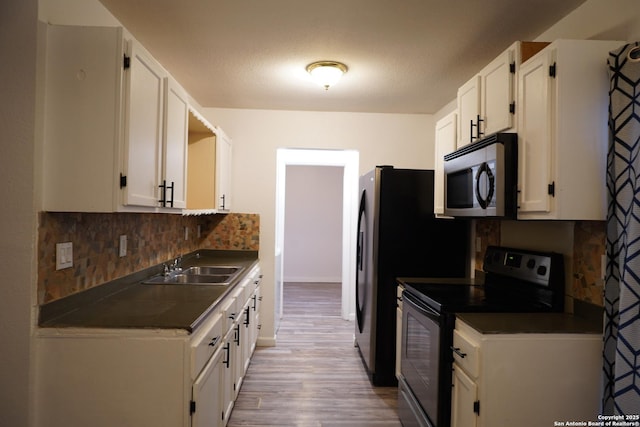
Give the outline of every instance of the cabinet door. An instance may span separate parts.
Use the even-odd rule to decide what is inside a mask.
[[[217,208],[218,212],[229,212],[231,209],[231,173],[232,149],[231,140],[222,132],[218,131],[216,139],[216,186]]]
[[[232,409],[234,405],[235,393],[235,379],[234,377],[235,365],[234,361],[236,352],[236,345],[234,341],[234,329],[232,328],[227,335],[222,347],[223,358],[222,389],[222,412],[223,423],[226,424],[231,414]]]
[[[515,65],[514,59],[515,53],[515,49],[508,49],[499,56],[482,70],[480,74],[481,100],[481,117],[483,120],[480,125],[481,132],[488,135],[514,127],[513,118],[514,114],[510,110],[511,104],[515,101],[514,96],[514,79],[515,73],[511,73],[511,65]]]
[[[166,86],[165,125],[163,167],[163,179],[173,190],[167,190],[166,195],[167,201],[172,201],[166,206],[181,209],[186,208],[186,183],[188,119],[188,104],[186,92],[171,78],[166,78]]]
[[[457,98],[457,104],[459,116],[457,138],[457,149],[472,142],[472,137],[474,141],[477,136],[477,127],[472,127],[472,123],[476,123],[477,117],[480,113],[480,77],[478,74],[458,89]]]
[[[132,41],[130,45],[130,66],[127,73],[126,87],[127,99],[125,113],[125,167],[126,183],[123,204],[128,205],[157,207],[160,199],[159,194],[160,190],[159,185],[161,173],[161,159],[164,104],[163,91],[165,73],[161,66],[136,42]]]
[[[112,212],[119,201],[120,195],[117,178],[121,170],[121,163],[117,161],[118,150],[121,139],[120,122],[123,67],[123,58],[125,47],[121,28],[48,25],[47,30],[46,75],[44,114],[43,175],[43,209],[49,211],[92,212]]]
[[[444,167],[444,155],[456,150],[456,125],[457,113],[453,112],[439,120],[436,124],[435,139],[434,189],[434,214],[444,214],[444,198],[445,190]]]
[[[194,383],[192,389],[192,408],[191,427],[214,427],[222,425],[222,385],[224,364],[223,364],[224,348],[219,348],[214,354],[209,361]]]
[[[218,212],[227,212],[231,211],[231,140],[221,131],[217,128],[216,137],[216,188],[217,208]]]
[[[549,193],[549,186],[552,182],[552,156],[553,138],[551,117],[552,95],[549,73],[552,57],[549,51],[534,57],[521,66],[518,79],[518,95],[519,121],[518,125],[519,185],[519,212],[549,212],[551,208],[551,197]]]
[[[454,365],[453,374],[452,404],[451,415],[451,427],[476,427],[478,418],[477,414],[474,410],[474,405],[477,400],[477,386],[475,382],[465,374],[459,366]]]
[[[255,350],[256,345],[260,328],[260,306],[262,297],[260,284],[258,282],[258,285],[254,292],[252,299],[252,321],[250,329],[250,341],[251,345],[250,354],[252,354]]]

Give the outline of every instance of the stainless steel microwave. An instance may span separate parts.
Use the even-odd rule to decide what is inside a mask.
[[[445,215],[457,217],[490,217],[517,218],[517,192],[518,158],[517,133],[496,133],[444,156],[445,190]]]

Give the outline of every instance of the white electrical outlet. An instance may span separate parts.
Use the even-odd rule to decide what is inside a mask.
[[[127,236],[125,235],[120,235],[119,242],[119,257],[125,257],[127,254]]]
[[[73,265],[73,249],[72,242],[66,242],[62,243],[56,243],[56,270],[59,270],[72,267]]]

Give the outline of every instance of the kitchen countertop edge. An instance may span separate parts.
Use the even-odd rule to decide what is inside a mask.
[[[39,306],[39,314],[38,327],[44,329],[57,329],[76,328],[87,330],[94,329],[136,329],[140,330],[161,329],[183,329],[190,333],[194,331],[204,320],[213,309],[240,283],[259,261],[258,251],[246,251],[199,249],[183,257],[183,267],[202,265],[224,265],[232,262],[241,263],[245,269],[226,290],[211,302],[206,309],[194,314],[193,319],[188,325],[184,323],[149,323],[148,325],[132,324],[127,327],[126,323],[95,325],[84,324],[76,318],[80,312],[95,304],[107,301],[111,298],[122,296],[125,292],[133,290],[139,287],[160,287],[164,286],[173,288],[186,285],[145,285],[142,281],[162,271],[162,263],[100,285]]]

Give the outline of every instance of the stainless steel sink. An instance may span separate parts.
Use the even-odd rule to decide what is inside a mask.
[[[142,282],[144,284],[169,285],[191,285],[228,286],[245,268],[236,266],[195,266],[189,267],[184,270],[174,271],[168,274],[155,276]]]
[[[236,266],[196,266],[194,267],[190,267],[182,271],[183,274],[204,275],[233,275],[237,273],[244,268]]]

